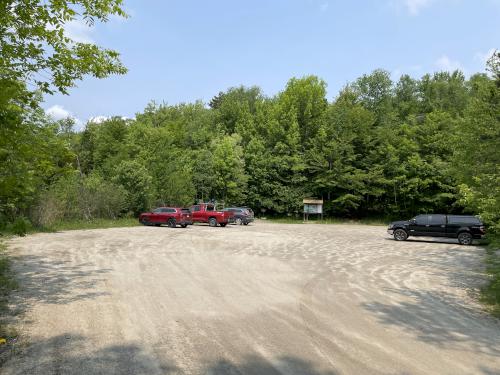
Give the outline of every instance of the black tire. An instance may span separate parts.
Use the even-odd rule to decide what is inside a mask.
[[[221,223],[220,226],[222,227],[224,227],[228,224],[226,223]]]
[[[209,218],[208,222],[211,227],[215,227],[217,226],[217,222],[216,218],[212,217],[213,218]]]
[[[241,218],[236,218],[235,220],[235,224],[239,225],[243,225],[241,224],[243,223]]]
[[[181,224],[182,229],[183,228],[186,228],[187,226],[187,224]]]
[[[401,228],[397,229],[396,229],[393,234],[395,240],[398,241],[405,241],[408,237],[408,236],[407,232],[403,229],[399,229]]]
[[[146,226],[150,225],[149,218],[145,217],[147,218],[143,218],[141,222],[142,224]]]
[[[243,225],[245,225],[245,226],[249,224],[249,222],[244,222]]]
[[[168,220],[167,225],[171,228],[175,228],[176,226],[176,220],[172,218]]]
[[[458,234],[458,242],[462,245],[471,245],[472,243],[472,235],[468,232],[462,232]]]

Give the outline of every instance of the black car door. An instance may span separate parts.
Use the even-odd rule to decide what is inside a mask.
[[[430,234],[429,235],[437,237],[445,237],[446,235],[446,215],[434,214],[432,215],[428,215],[429,217],[429,230]]]
[[[429,220],[429,216],[431,215],[418,215],[418,216],[411,220],[409,226],[409,234],[415,236],[422,236],[429,235],[430,229]]]

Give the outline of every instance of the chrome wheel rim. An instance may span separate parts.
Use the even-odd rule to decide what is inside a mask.
[[[395,238],[398,240],[403,240],[405,239],[405,235],[403,231],[401,230],[396,230],[395,234]]]
[[[460,243],[464,244],[465,245],[469,245],[471,242],[471,236],[468,234],[461,234],[459,237]]]

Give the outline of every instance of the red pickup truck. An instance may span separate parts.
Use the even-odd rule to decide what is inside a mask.
[[[190,210],[192,215],[192,221],[194,222],[207,223],[213,227],[217,226],[218,224],[222,227],[225,227],[228,223],[233,222],[234,218],[234,213],[230,211],[217,211],[214,204],[204,203],[191,206]]]
[[[139,217],[139,222],[145,225],[152,225],[161,226],[161,224],[166,224],[170,227],[174,228],[178,224],[184,228],[192,224],[192,215],[188,209],[169,207],[159,207],[152,212],[142,213]]]

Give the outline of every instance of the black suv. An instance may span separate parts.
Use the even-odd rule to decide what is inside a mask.
[[[456,215],[430,214],[424,214],[407,221],[400,221],[392,222],[388,228],[388,233],[394,236],[395,240],[400,241],[404,241],[410,236],[444,237],[453,238],[457,238],[460,244],[465,245],[470,245],[473,239],[481,239],[485,234],[485,228],[482,222],[476,216]]]
[[[241,224],[246,225],[254,221],[254,214],[253,210],[247,207],[229,207],[224,209],[224,211],[230,211],[234,213],[234,223],[241,225]]]

